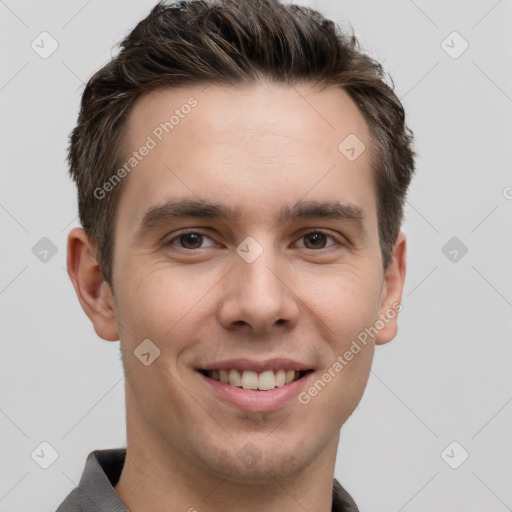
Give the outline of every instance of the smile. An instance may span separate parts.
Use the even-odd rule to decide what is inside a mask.
[[[208,370],[198,370],[204,375],[209,378],[229,385],[233,387],[241,388],[245,390],[269,391],[286,385],[301,378],[312,370],[303,370],[285,369],[257,371],[232,369]]]
[[[285,357],[275,357],[270,359],[260,360],[249,358],[235,358],[206,363],[206,361],[197,365],[194,372],[200,379],[205,393],[210,396],[231,407],[241,410],[252,412],[272,412],[291,405],[296,402],[297,395],[306,388],[311,380],[315,378],[316,372],[310,363],[303,362]]]

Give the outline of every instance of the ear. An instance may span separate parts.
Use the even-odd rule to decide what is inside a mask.
[[[85,231],[81,228],[75,228],[68,234],[67,253],[67,270],[82,308],[91,321],[97,335],[107,341],[115,341],[119,339],[113,296],[110,288],[104,279],[96,258],[96,252]]]
[[[387,270],[383,285],[381,299],[380,318],[384,324],[374,339],[376,345],[386,344],[396,336],[398,328],[398,315],[402,308],[401,301],[406,271],[406,236],[401,230],[393,247],[391,260]]]

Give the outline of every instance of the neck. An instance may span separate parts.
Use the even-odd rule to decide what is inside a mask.
[[[115,490],[121,500],[131,512],[180,510],[193,512],[204,509],[214,512],[233,512],[241,510],[248,512],[260,512],[264,510],[278,510],[282,512],[331,512],[333,477],[339,435],[332,439],[309,465],[291,475],[276,478],[267,473],[268,477],[256,483],[238,478],[235,474],[223,475],[215,474],[183,454],[176,446],[164,442],[143,423],[131,421],[127,417],[127,455],[121,476]]]

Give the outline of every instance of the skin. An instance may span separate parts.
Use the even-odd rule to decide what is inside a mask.
[[[359,333],[400,302],[405,278],[406,239],[402,231],[396,239],[391,263],[384,275],[378,239],[376,200],[370,167],[371,143],[367,124],[348,94],[339,89],[318,90],[307,84],[292,86],[261,83],[248,88],[208,86],[158,90],[138,100],[127,121],[126,148],[138,149],[157,126],[193,95],[199,103],[125,178],[116,217],[112,289],[104,281],[92,246],[82,228],[73,229],[68,238],[68,270],[82,306],[101,338],[112,341],[120,339],[126,376],[127,458],[116,492],[131,512],[196,509],[214,511],[331,511],[332,484],[340,429],[359,403],[369,376],[375,344],[387,343],[397,335],[397,315],[306,405],[293,399],[275,412],[244,412],[213,396],[195,370],[200,364],[238,357],[257,359],[286,357],[309,364],[318,379],[344,353]],[[139,237],[140,222],[148,208],[183,197],[209,199],[242,209],[241,216],[229,220],[188,218],[166,221]],[[308,201],[343,201],[359,206],[365,214],[364,223],[333,219],[296,219],[275,223],[280,208],[301,198]],[[353,163],[337,150],[339,143],[354,133],[368,148]],[[162,351],[150,366],[145,366],[132,353],[144,339],[150,339]],[[246,263],[235,250],[247,236],[253,237],[264,251],[253,263]],[[260,456],[255,464],[247,465],[237,452],[247,446],[251,442]],[[203,243],[176,238],[177,231],[192,227],[203,235]],[[306,234],[317,229],[327,235],[314,245]]]

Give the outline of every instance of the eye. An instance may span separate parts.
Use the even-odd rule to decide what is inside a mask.
[[[195,231],[189,231],[187,232],[183,232],[174,237],[167,242],[166,245],[171,245],[179,247],[188,250],[201,249],[204,239],[213,240],[207,236],[202,233]],[[175,244],[176,241],[179,245]],[[213,243],[209,246],[213,246]]]
[[[333,237],[327,234],[320,231],[312,231],[305,234],[300,238],[309,242],[305,243],[307,249],[323,249],[327,248],[325,245],[326,239],[330,239],[336,241]]]
[[[215,242],[208,236],[198,231],[188,231],[177,234],[164,244],[191,251],[208,247],[215,246]],[[321,231],[310,231],[302,236],[299,240],[305,240],[304,246],[298,246],[313,250],[326,249],[334,245],[336,245],[337,241],[334,237]],[[330,239],[335,242],[329,246],[327,242]],[[208,245],[202,245],[208,239],[211,243]]]

